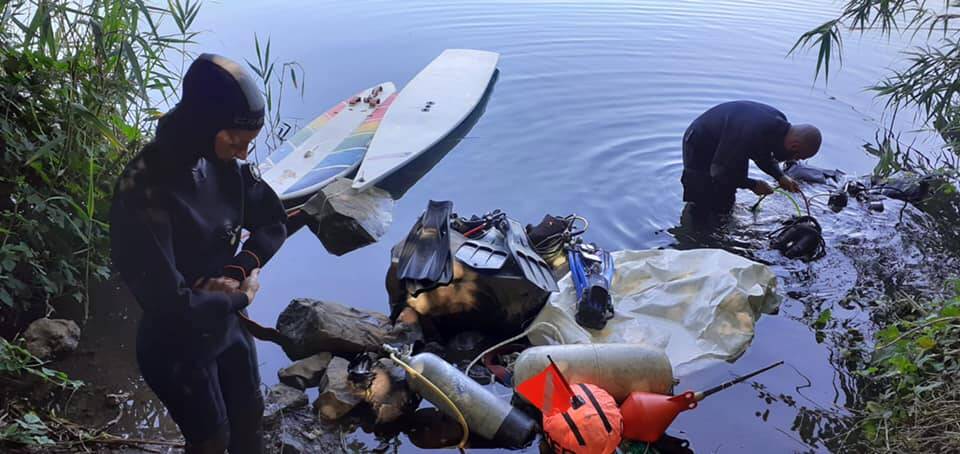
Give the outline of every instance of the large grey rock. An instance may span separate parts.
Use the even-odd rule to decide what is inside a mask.
[[[30,324],[23,335],[26,342],[26,349],[35,356],[41,359],[46,360],[75,351],[78,345],[81,332],[79,326],[74,322],[70,320],[41,318]]]
[[[303,390],[314,387],[319,385],[328,365],[332,358],[331,354],[327,352],[322,352],[295,362],[289,366],[278,371],[278,377],[280,382],[292,387]]]
[[[385,234],[392,222],[393,198],[387,192],[375,187],[364,191],[359,191],[352,188],[352,179],[339,178],[325,187],[315,196],[307,201],[302,210],[314,219],[311,229],[330,253],[339,256],[375,242]]]
[[[281,383],[270,388],[267,393],[265,400],[263,422],[266,427],[275,427],[284,413],[297,408],[305,407],[309,402],[307,395],[301,390]]]
[[[320,352],[330,352],[334,354],[351,354],[377,350],[389,339],[388,334],[390,327],[388,318],[384,314],[347,307],[340,304],[308,299],[294,299],[278,317],[277,329],[286,340],[284,350],[291,359],[298,360]]]
[[[330,421],[338,420],[362,402],[362,391],[356,388],[349,380],[349,361],[338,357],[331,360],[321,382],[321,392],[314,404],[316,411],[321,418]]]

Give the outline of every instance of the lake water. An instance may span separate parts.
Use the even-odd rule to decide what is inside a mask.
[[[863,88],[880,79],[902,45],[871,37],[847,40],[842,71],[831,75],[829,86],[813,85],[815,55],[786,56],[798,35],[838,13],[840,3],[820,0],[805,2],[660,0],[635,2],[597,1],[274,1],[233,1],[206,4],[199,17],[201,51],[254,60],[253,35],[270,36],[275,58],[300,62],[306,73],[305,97],[285,96],[283,117],[304,123],[357,90],[389,79],[400,87],[445,48],[474,48],[499,52],[501,75],[485,113],[470,135],[397,203],[393,227],[379,243],[338,258],[328,254],[310,232],[302,231],[290,239],[262,274],[262,290],[250,311],[253,318],[271,326],[288,301],[296,297],[316,298],[387,312],[387,296],[383,284],[391,245],[402,239],[429,199],[454,201],[457,213],[482,213],[498,208],[523,223],[540,221],[544,214],[580,214],[592,222],[587,238],[611,250],[669,247],[677,242],[668,230],[678,224],[682,207],[680,137],[691,120],[715,103],[742,98],[766,102],[784,111],[791,121],[815,123],[824,131],[823,150],[811,163],[856,174],[870,173],[875,161],[861,149],[882,120],[878,103]],[[838,445],[822,441],[838,427],[835,420],[851,397],[848,374],[837,370],[836,347],[820,341],[807,322],[811,298],[787,298],[780,314],[762,318],[752,348],[736,363],[719,365],[682,379],[679,389],[697,389],[783,358],[790,364],[717,396],[676,420],[669,433],[689,441],[697,452],[784,452],[833,450]],[[858,280],[856,268],[840,259],[821,266],[822,281],[795,278],[808,265],[788,264],[776,267],[786,290],[810,296],[825,309],[844,298]],[[259,344],[264,383],[276,383],[276,370],[289,362],[278,347]],[[137,424],[139,432],[148,434],[160,419],[155,405]],[[740,205],[753,203],[755,197],[742,191]],[[416,452],[416,448],[401,440],[400,452]],[[136,380],[135,366],[128,376]]]

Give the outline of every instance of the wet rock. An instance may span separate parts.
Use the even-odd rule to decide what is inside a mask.
[[[74,322],[70,320],[41,318],[30,324],[24,334],[27,350],[35,356],[41,359],[46,360],[75,351],[78,345],[81,332],[79,326]]]
[[[307,407],[300,407],[284,413],[281,417],[277,427],[268,429],[265,433],[267,452],[274,453],[293,454],[329,453],[342,451],[339,436],[339,429],[322,422]]]
[[[387,424],[395,422],[404,416],[412,413],[420,403],[420,397],[409,388],[404,370],[391,360],[386,358],[378,361],[373,367],[373,376],[364,399],[370,406],[376,417],[375,424]]]
[[[277,322],[277,329],[287,341],[284,350],[291,359],[298,360],[319,352],[330,352],[334,354],[352,354],[377,350],[388,341],[389,321],[385,314],[346,307],[340,304],[308,299],[294,299],[280,315]]]
[[[307,395],[301,390],[281,383],[271,387],[267,393],[265,400],[263,423],[266,427],[275,427],[284,413],[294,409],[307,406],[309,401]]]
[[[359,191],[352,188],[352,180],[339,178],[323,189],[303,206],[302,211],[314,218],[310,228],[328,251],[333,254],[339,256],[373,243],[385,234],[392,222],[393,198],[387,192],[375,187],[364,191]]]
[[[349,361],[338,357],[331,360],[321,381],[321,392],[314,404],[316,410],[321,418],[331,421],[339,419],[348,413],[355,407],[362,402],[361,391],[357,389],[349,379]]]
[[[278,371],[278,377],[280,382],[292,387],[302,390],[318,386],[320,383],[328,365],[332,358],[331,354],[327,352],[322,352],[295,362],[289,366]]]

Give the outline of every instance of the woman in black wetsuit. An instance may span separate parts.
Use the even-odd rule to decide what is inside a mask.
[[[187,453],[262,453],[264,448],[260,427],[263,407],[255,344],[242,326],[240,316],[259,290],[258,273],[286,239],[285,213],[277,196],[248,164],[240,164],[263,124],[264,102],[249,74],[234,61],[206,53],[193,62],[183,80],[183,95],[176,107],[160,119],[155,139],[130,161],[117,184],[111,212],[112,261],[143,310],[137,337],[137,358],[143,378],[167,408],[186,439]],[[239,249],[241,229],[249,230],[249,237]]]

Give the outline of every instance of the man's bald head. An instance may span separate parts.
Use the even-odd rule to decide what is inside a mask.
[[[800,124],[791,126],[786,135],[784,141],[784,147],[790,156],[790,160],[803,160],[812,158],[819,151],[822,141],[822,136],[820,130],[814,126],[809,124]]]

